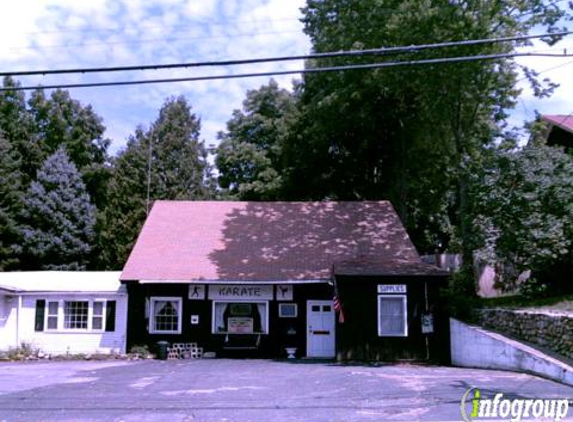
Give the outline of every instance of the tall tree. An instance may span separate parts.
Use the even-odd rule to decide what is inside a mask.
[[[200,129],[200,121],[191,111],[191,107],[183,95],[176,98],[168,98],[160,110],[158,118],[147,133],[138,141],[146,150],[151,143],[151,175],[150,194],[152,199],[187,199],[200,198],[206,195],[204,180],[206,167],[206,152],[203,142],[199,141]]]
[[[22,230],[24,254],[22,265],[24,269],[45,270],[49,269],[62,270],[81,270],[86,268],[94,236],[95,208],[91,203],[80,174],[68,157],[64,147],[59,147],[54,154],[47,158],[38,173],[37,179],[31,184],[24,198],[23,218],[25,223]]]
[[[24,92],[11,89],[21,85],[9,77],[5,77],[3,81],[3,88],[9,90],[0,92],[0,132],[6,141],[10,143],[14,154],[18,155],[19,166],[19,170],[23,179],[22,183],[26,186],[36,177],[36,173],[42,162],[45,157],[34,133],[33,121],[32,116],[27,107]]]
[[[20,165],[17,156],[10,143],[0,135],[0,246],[0,271],[5,271],[13,268],[17,268],[19,253],[20,252],[18,246],[21,240],[21,231],[19,225],[18,218],[22,208],[22,176],[20,172]]]
[[[98,224],[102,229],[102,234],[99,242],[101,251],[99,267],[117,270],[123,265],[135,241],[150,206],[156,199],[185,200],[208,198],[210,194],[206,181],[207,162],[205,149],[203,143],[199,141],[200,121],[191,111],[191,107],[183,96],[166,100],[159,113],[159,117],[148,130],[137,128],[134,135],[128,140],[127,146],[114,161],[113,174],[110,182],[108,204],[101,216]]]
[[[466,162],[480,160],[482,146],[489,143],[502,132],[506,109],[514,104],[518,92],[515,87],[517,67],[510,58],[485,61],[312,74],[304,78],[300,119],[292,130],[285,151],[285,189],[290,197],[305,198],[375,199],[384,198],[392,200],[421,250],[445,249],[452,240],[453,225],[464,229],[461,219],[466,201]],[[545,26],[552,30],[564,13],[558,3],[538,0],[508,0],[492,2],[477,0],[452,1],[448,0],[309,0],[303,11],[304,32],[310,36],[314,52],[415,45],[470,39],[505,37],[527,34],[534,26]],[[310,67],[355,63],[399,61],[511,52],[518,43],[491,43],[377,56],[323,59],[306,64]],[[437,232],[441,235],[430,237],[424,234]]]
[[[69,92],[62,90],[55,90],[47,97],[44,91],[40,89],[34,92],[29,101],[29,111],[33,119],[33,135],[43,154],[43,159],[57,150],[60,146],[64,146],[71,160],[80,171],[84,182],[93,201],[99,208],[105,201],[106,185],[109,178],[108,160],[107,149],[111,141],[104,137],[105,128],[101,117],[96,114],[90,105],[84,106],[78,101],[70,97]]]
[[[286,116],[295,112],[295,96],[285,89],[280,89],[277,83],[271,79],[267,85],[263,85],[259,89],[248,91],[241,110],[234,110],[232,118],[227,122],[227,131],[219,133],[220,144],[217,153],[216,164],[220,174],[219,183],[221,187],[228,190],[230,194],[243,200],[270,199],[276,199],[281,184],[280,169],[281,145],[287,130]]]
[[[482,170],[473,173],[470,186],[471,205],[468,209],[468,218],[472,223],[472,248],[480,261],[496,266],[499,285],[508,289],[513,288],[518,275],[526,270],[531,270],[534,277],[557,286],[566,279],[569,291],[573,291],[570,278],[573,266],[573,157],[565,153],[559,148],[540,145],[531,145],[518,152],[498,150],[493,151]]]

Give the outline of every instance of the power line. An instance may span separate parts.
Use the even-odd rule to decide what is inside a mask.
[[[573,64],[573,61],[567,61],[569,62],[562,63],[558,65],[548,68],[542,70],[536,73],[539,75],[550,72],[569,65]],[[527,79],[526,75],[523,77],[519,78],[515,81],[517,82],[521,82]]]
[[[445,58],[402,61],[363,64],[312,68],[294,70],[280,71],[260,72],[226,75],[217,75],[179,78],[150,79],[146,80],[121,81],[68,84],[58,84],[38,86],[25,86],[5,88],[0,88],[0,92],[9,91],[19,91],[41,89],[76,88],[135,85],[163,83],[207,81],[209,80],[233,79],[269,76],[279,76],[297,74],[306,74],[339,71],[354,70],[362,70],[430,64],[435,64],[456,63],[517,57],[573,57],[573,54],[526,53],[506,53],[508,54],[485,55],[468,56]]]
[[[570,35],[573,31],[563,31],[565,32],[549,33],[511,37],[457,41],[407,46],[375,48],[377,49],[353,50],[308,54],[304,55],[284,56],[263,58],[182,63],[109,67],[87,68],[76,68],[51,70],[47,69],[43,70],[0,72],[0,76],[25,76],[82,73],[94,73],[142,70],[154,70],[213,66],[225,66],[262,63],[340,57],[357,57],[369,55],[385,55],[452,47],[477,45],[526,40],[539,38],[558,37]]]

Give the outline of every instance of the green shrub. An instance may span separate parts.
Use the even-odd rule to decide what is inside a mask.
[[[445,294],[446,305],[450,315],[461,320],[470,321],[473,319],[473,312],[475,308],[479,306],[479,299],[476,294],[475,277],[472,268],[463,268],[452,275],[448,289]]]
[[[130,350],[129,354],[135,357],[144,359],[153,356],[149,349],[150,348],[146,345],[134,345]]]
[[[543,298],[547,296],[549,292],[549,288],[548,284],[542,282],[535,278],[530,278],[521,284],[519,288],[519,292],[521,296],[528,300],[533,300]]]

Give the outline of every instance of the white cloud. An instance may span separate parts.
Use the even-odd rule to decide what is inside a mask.
[[[179,0],[119,0],[100,1],[50,0],[45,2],[23,0],[5,5],[0,20],[0,60],[3,64],[3,70],[100,66],[110,66],[197,61],[282,54],[287,45],[301,53],[308,51],[305,38],[299,31],[294,35],[285,33],[282,39],[277,35],[249,35],[264,32],[291,31],[301,26],[295,21],[273,22],[283,16],[293,17],[299,13],[297,3],[279,2],[224,0],[185,1]],[[250,80],[222,80],[205,82],[81,89],[72,90],[72,96],[85,103],[90,103],[103,118],[108,129],[107,134],[115,141],[111,151],[117,151],[138,123],[146,125],[155,119],[166,97],[183,94],[189,98],[195,112],[201,116],[204,122],[202,136],[209,143],[215,142],[216,132],[222,130],[233,109],[240,107],[246,90],[260,86],[266,80],[254,79]],[[150,72],[110,73],[99,75],[66,75],[47,77],[20,78],[23,85],[163,78],[211,74],[228,74],[230,70],[203,68]]]
[[[6,3],[0,16],[0,69],[7,70],[112,66],[216,60],[301,54],[308,53],[310,46],[308,39],[302,32],[299,9],[305,5],[305,0],[60,0],[19,0]],[[185,95],[203,121],[202,138],[209,144],[215,142],[217,132],[223,129],[233,110],[240,107],[247,90],[258,88],[270,78],[241,79],[72,90],[71,95],[86,104],[92,104],[97,113],[102,116],[108,129],[107,134],[114,142],[110,152],[117,151],[139,123],[147,126],[155,118],[166,97]],[[23,85],[56,83],[148,79],[302,68],[302,62],[284,62],[270,65],[242,66],[231,69],[214,68],[184,69],[165,71],[72,75],[20,78]],[[532,116],[535,108],[550,113],[570,113],[573,82],[569,76],[573,66],[565,66],[546,73],[562,85],[552,99],[538,102],[526,90],[514,116]],[[562,63],[567,59],[530,59],[530,67],[540,70]],[[291,89],[292,76],[274,77],[285,88]]]
[[[190,1],[186,2],[182,9],[183,13],[187,14],[187,17],[192,19],[209,18],[216,16],[217,0],[201,0],[199,1]]]

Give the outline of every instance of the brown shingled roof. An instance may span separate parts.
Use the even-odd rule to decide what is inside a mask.
[[[359,265],[350,266],[349,262],[375,262],[377,270],[390,274],[427,274],[429,265],[422,264],[417,253],[391,204],[387,201],[341,202],[280,202],[156,201],[121,275],[121,280],[194,281],[267,281],[330,280],[333,265],[341,262],[341,269],[359,271]]]

